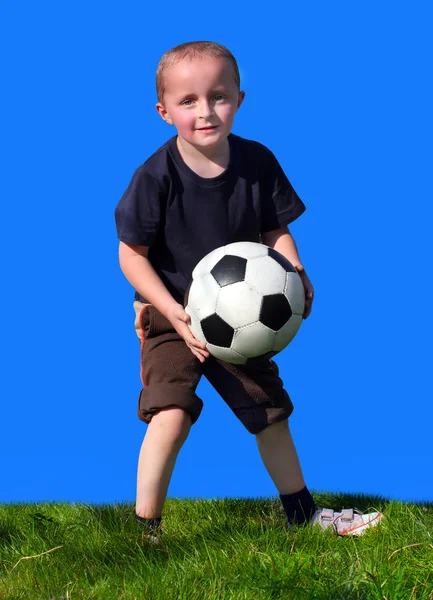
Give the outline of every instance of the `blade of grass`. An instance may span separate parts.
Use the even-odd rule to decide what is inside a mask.
[[[58,546],[51,549],[42,553],[35,555],[23,557],[20,558],[16,564],[12,567],[11,571],[15,569],[15,568],[22,560],[26,560],[36,558],[52,552],[58,549],[63,547],[63,545],[59,546]]]
[[[421,542],[423,543],[416,543],[407,545],[397,549],[393,552],[391,554],[388,558],[389,561],[393,555],[402,550],[412,547],[426,545],[426,544],[433,548],[433,546],[431,543],[425,542]]]

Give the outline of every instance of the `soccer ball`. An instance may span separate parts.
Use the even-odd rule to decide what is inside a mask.
[[[272,357],[286,347],[294,337],[301,326],[305,300],[304,289],[300,276],[290,262],[277,251],[260,243],[250,242],[237,242],[215,249],[203,258],[193,270],[191,282],[185,294],[185,310],[191,317],[190,329],[195,337],[202,342],[213,356],[223,361],[238,364],[248,364]]]

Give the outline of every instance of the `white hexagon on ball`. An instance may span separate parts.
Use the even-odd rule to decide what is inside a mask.
[[[227,323],[235,329],[252,323],[258,321],[261,307],[262,296],[246,282],[242,281],[221,287],[216,306],[216,313]]]
[[[284,293],[289,302],[293,315],[302,315],[304,311],[305,303],[305,293],[302,281],[298,273],[296,272],[288,272],[286,282]]]
[[[192,282],[188,295],[188,303],[187,307],[191,310],[200,321],[216,312],[216,301],[220,291],[220,287],[214,278],[210,273],[206,273]]]
[[[230,348],[224,348],[208,343],[206,345],[209,352],[216,358],[223,361],[229,362],[233,364],[246,364],[247,359],[238,353],[234,351]]]
[[[297,333],[302,323],[302,316],[293,314],[288,321],[275,335],[275,339],[273,349],[275,352],[279,352],[285,348],[293,339]]]
[[[252,260],[248,260],[246,268],[245,278],[260,294],[264,295],[280,293],[284,292],[286,284],[286,270],[270,256],[266,255]]]
[[[200,323],[200,321],[190,309],[187,306],[184,311],[191,316],[191,321],[189,326],[195,338],[201,342],[206,345],[207,341],[203,333]]]
[[[276,333],[258,321],[252,324],[235,331],[232,346],[233,350],[246,357],[247,358],[253,358],[267,353],[273,350],[274,343],[276,337]]]

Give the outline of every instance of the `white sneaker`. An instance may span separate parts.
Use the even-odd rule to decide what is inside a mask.
[[[147,539],[153,544],[160,544],[161,542],[160,538],[158,536],[147,534],[146,533],[143,537],[146,539]]]
[[[342,512],[335,512],[331,509],[318,509],[311,519],[311,525],[318,525],[324,530],[332,527],[333,531],[340,536],[350,535],[357,536],[362,535],[368,528],[376,526],[384,516],[379,512],[375,512],[364,514],[359,513],[353,509],[343,509]]]

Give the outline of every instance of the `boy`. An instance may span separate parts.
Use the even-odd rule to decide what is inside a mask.
[[[183,307],[183,297],[194,267],[211,250],[235,241],[260,241],[282,253],[296,268],[302,279],[306,295],[304,318],[309,316],[313,300],[313,288],[299,257],[296,245],[287,226],[304,212],[305,206],[292,187],[273,154],[264,145],[230,134],[234,118],[246,95],[240,88],[240,77],[235,58],[224,46],[209,42],[190,42],[173,48],[162,57],[157,70],[157,111],[164,121],[176,127],[177,133],[137,169],[115,212],[119,241],[119,258],[122,271],[135,289],[136,331],[141,343],[141,375],[143,387],[139,397],[138,417],[149,425],[139,455],[135,516],[150,534],[159,532],[163,507],[177,455],[202,409],[203,403],[195,393],[201,374],[205,376],[249,431],[255,435],[262,460],[279,493],[289,524],[318,523],[324,528],[331,526],[341,534],[358,534],[379,521],[381,514],[358,515],[349,510],[338,513],[318,509],[305,484],[288,425],[293,406],[280,378],[277,365],[269,360],[253,367],[234,365],[216,360],[192,334],[188,326],[190,319]]]

